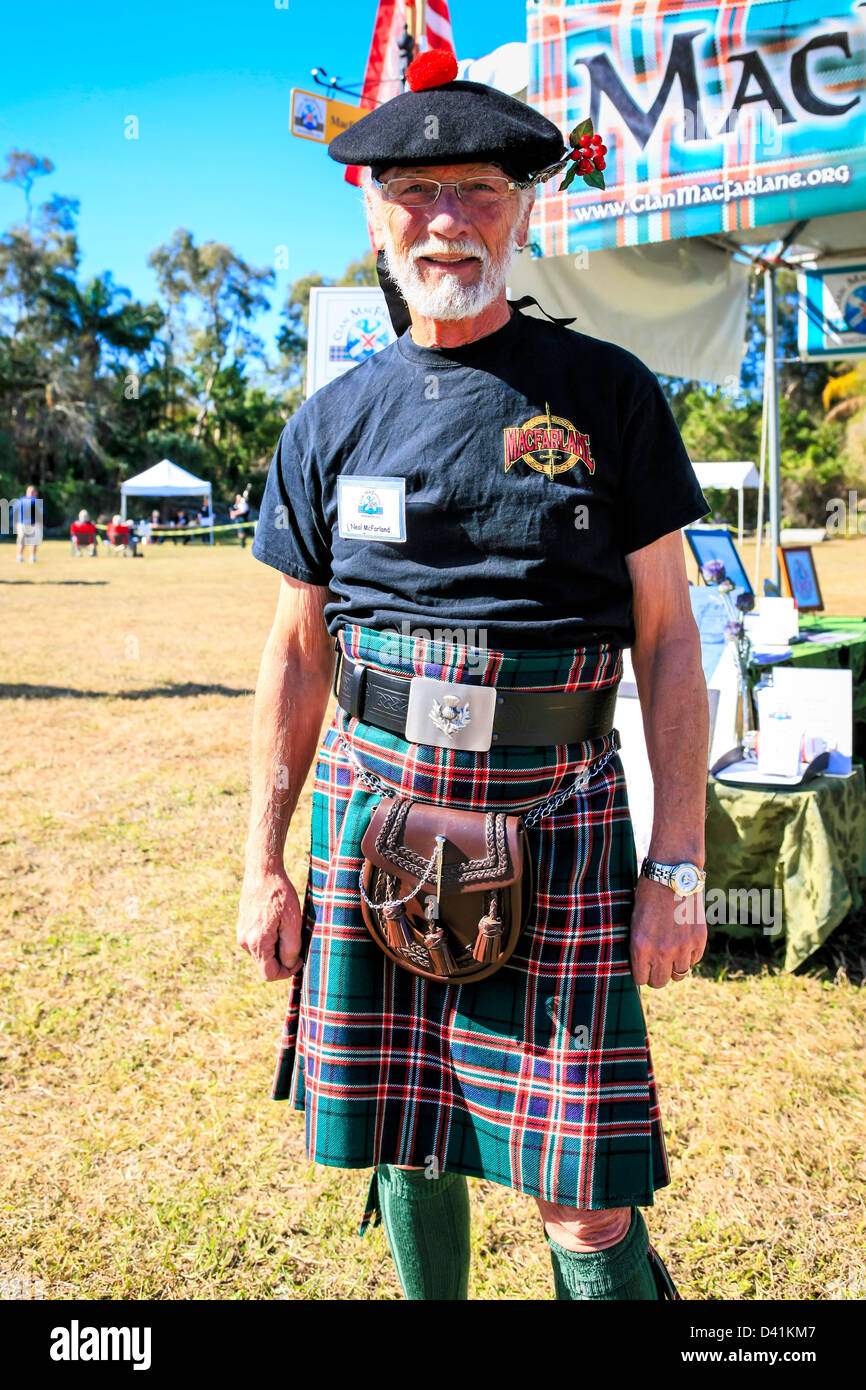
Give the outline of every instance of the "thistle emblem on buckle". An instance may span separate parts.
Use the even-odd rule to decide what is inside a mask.
[[[453,696],[445,696],[441,702],[434,697],[428,715],[435,725],[449,736],[454,734],[460,729],[467,726],[471,721],[471,717],[469,703],[465,701],[461,704],[460,698]]]
[[[488,751],[493,741],[493,726],[497,697],[496,687],[472,685],[466,682],[446,681],[424,676],[411,677],[404,735],[407,741],[447,748],[460,748],[472,751]]]

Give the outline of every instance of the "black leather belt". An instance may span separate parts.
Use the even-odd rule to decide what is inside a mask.
[[[557,745],[579,742],[609,734],[613,728],[618,682],[613,686],[599,690],[529,692],[506,689],[496,690],[492,742],[498,745]],[[405,737],[411,677],[397,674],[387,674],[361,663],[346,659],[338,640],[333,689],[339,703],[351,717]],[[474,688],[465,681],[452,686],[460,694]]]

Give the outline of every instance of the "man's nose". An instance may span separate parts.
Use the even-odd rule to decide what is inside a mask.
[[[472,224],[467,214],[466,205],[457,197],[456,188],[449,186],[442,186],[436,203],[432,207],[428,224],[429,230],[456,235],[458,229],[464,230],[471,229]]]

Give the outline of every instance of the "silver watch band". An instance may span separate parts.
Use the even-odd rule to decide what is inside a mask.
[[[646,856],[641,866],[641,875],[671,888],[675,892],[684,896],[699,891],[706,879],[706,872],[690,861],[683,861],[672,864],[665,864],[654,861]]]

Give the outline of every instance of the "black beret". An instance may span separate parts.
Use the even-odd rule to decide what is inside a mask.
[[[478,162],[496,163],[515,179],[522,180],[561,159],[567,148],[558,128],[534,108],[486,84],[456,80],[440,85],[404,92],[386,102],[337,135],[328,145],[328,153],[339,163],[372,166],[374,175],[393,165],[431,165]]]

